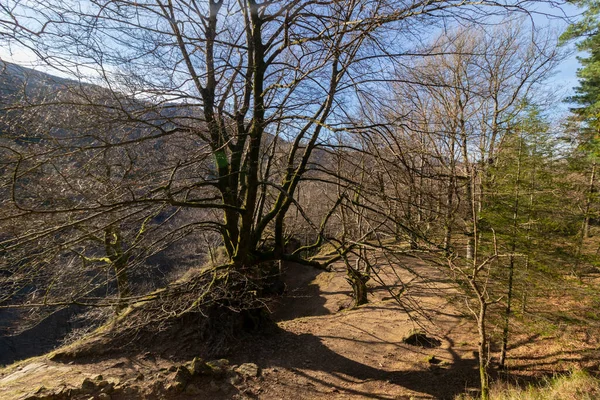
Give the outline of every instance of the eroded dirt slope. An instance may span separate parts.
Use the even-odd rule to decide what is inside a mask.
[[[335,265],[333,272],[323,272],[296,265],[286,266],[287,294],[271,307],[280,328],[278,333],[254,337],[226,355],[229,365],[188,375],[192,360],[184,360],[155,349],[143,354],[114,357],[101,356],[69,361],[57,362],[46,356],[19,363],[0,371],[0,399],[83,398],[112,399],[155,398],[176,399],[199,398],[208,399],[245,398],[268,399],[357,399],[361,398],[399,399],[451,398],[477,385],[474,326],[451,301],[458,294],[452,283],[445,279],[444,274],[425,262],[412,258],[406,258],[393,268],[382,263],[380,278],[387,288],[373,282],[370,303],[357,309],[349,310],[350,288],[346,281],[343,265]],[[406,344],[402,341],[416,328],[440,340],[440,346],[431,348]],[[400,293],[401,303],[397,302],[391,295]]]

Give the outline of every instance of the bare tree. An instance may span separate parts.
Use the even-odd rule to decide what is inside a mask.
[[[199,1],[91,2],[79,8],[58,0],[29,3],[10,3],[11,16],[23,15],[24,35],[22,40],[37,51],[45,63],[74,77],[98,83],[104,88],[95,96],[89,96],[90,86],[83,83],[68,85],[70,96],[61,98],[25,96],[18,105],[29,112],[57,112],[60,106],[85,109],[95,117],[94,125],[103,130],[115,132],[113,137],[101,137],[85,127],[90,121],[73,115],[63,120],[69,123],[39,125],[36,134],[50,150],[85,159],[107,151],[124,151],[145,143],[146,149],[155,149],[154,156],[169,151],[159,146],[183,135],[196,142],[163,166],[152,171],[135,190],[125,186],[117,195],[61,207],[58,201],[26,205],[19,190],[25,177],[23,156],[40,167],[49,166],[51,161],[39,154],[26,154],[22,148],[12,166],[13,206],[27,215],[68,214],[73,226],[92,218],[89,212],[105,215],[108,211],[130,210],[138,207],[163,206],[218,210],[220,218],[203,223],[220,232],[232,268],[238,270],[276,259],[292,260],[319,267],[328,263],[317,262],[284,251],[286,217],[295,200],[295,193],[327,131],[340,131],[351,126],[347,116],[354,98],[387,75],[387,63],[411,50],[386,38],[419,37],[422,28],[439,23],[467,20],[484,12],[481,7],[464,7],[461,1],[410,2],[310,1],[273,2]],[[506,3],[498,12],[521,7]],[[65,199],[76,199],[72,189],[64,193]],[[203,162],[197,162],[194,153],[200,148]],[[272,245],[265,246],[265,237],[273,237]],[[206,172],[193,171],[200,163]],[[284,158],[276,149],[288,149]],[[22,216],[15,214],[4,218],[14,220]],[[203,163],[210,156],[210,164]]]

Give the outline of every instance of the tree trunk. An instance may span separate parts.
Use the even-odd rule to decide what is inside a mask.
[[[519,146],[517,162],[517,170],[515,182],[515,195],[513,205],[512,235],[508,269],[509,274],[508,278],[507,299],[504,317],[504,322],[502,340],[502,345],[500,359],[500,366],[503,367],[505,363],[509,333],[509,322],[510,318],[513,294],[514,264],[514,254],[516,250],[516,241],[518,233],[518,224],[519,204],[521,177],[522,151],[523,143],[522,138],[519,138]]]
[[[351,267],[349,267],[347,271],[348,279],[353,291],[353,307],[357,307],[364,304],[368,303],[368,292],[366,283],[370,279],[368,275],[364,274],[357,270]]]
[[[488,346],[485,320],[486,322],[487,304],[483,297],[479,297],[480,309],[477,323],[478,323],[479,340],[478,351],[479,370],[480,378],[481,400],[489,400],[489,379],[487,371],[488,367],[488,359],[486,354]]]
[[[454,203],[455,181],[455,177],[451,175],[450,181],[448,185],[447,192],[447,196],[445,226],[444,241],[443,246],[445,251],[448,256],[451,249],[452,224],[454,219],[453,215],[454,213]],[[454,174],[454,172],[451,173]]]
[[[468,232],[467,235],[468,241],[467,239],[466,258],[467,260],[471,260],[474,258],[475,242],[474,234],[472,232]]]
[[[584,239],[589,237],[589,231],[590,211],[591,207],[594,188],[595,175],[596,171],[596,161],[593,161],[592,165],[592,169],[584,208],[584,220],[583,220],[579,237],[579,242],[577,248],[575,260],[575,265],[572,272],[577,276],[577,269],[580,263],[581,259],[581,255],[583,251]]]
[[[131,293],[127,270],[128,254],[123,249],[121,233],[118,227],[110,226],[105,229],[105,249],[107,256],[110,260],[115,274],[117,284],[118,296],[118,302],[116,308],[117,314],[127,306],[123,299],[129,297]]]
[[[596,169],[596,162],[594,161],[592,165],[592,169],[590,177],[588,192],[585,209],[585,217],[582,230],[582,238],[589,238],[589,231],[590,213],[591,205],[593,201],[594,185]]]

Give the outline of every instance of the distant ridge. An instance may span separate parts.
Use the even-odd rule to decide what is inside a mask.
[[[8,62],[0,59],[0,96],[13,94],[25,88],[28,91],[43,90],[44,92],[62,90],[68,87],[81,84],[76,80],[63,78],[13,63]],[[4,103],[6,99],[0,99],[0,103]]]

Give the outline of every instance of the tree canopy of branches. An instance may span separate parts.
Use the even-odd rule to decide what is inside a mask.
[[[120,311],[133,301],[164,300],[159,312],[177,316],[219,300],[235,311],[261,306],[260,295],[276,261],[290,261],[321,269],[339,260],[344,262],[357,306],[367,301],[367,280],[377,278],[377,257],[390,261],[400,250],[436,252],[472,291],[479,326],[482,387],[487,386],[486,312],[505,285],[487,286],[504,251],[510,253],[510,290],[512,294],[513,253],[532,244],[532,221],[539,213],[532,200],[542,176],[537,136],[548,133],[541,122],[521,137],[514,132],[527,126],[525,114],[543,82],[562,57],[555,37],[511,15],[533,2],[438,0],[301,0],[279,1],[235,0],[93,0],[85,2],[62,0],[10,0],[0,8],[0,40],[31,48],[44,64],[70,78],[55,78],[3,62],[0,72],[0,197],[0,305],[113,305]],[[151,269],[166,253],[181,255],[167,261],[199,265],[210,259],[212,265],[194,282],[181,280],[150,295],[136,287],[132,276]],[[574,98],[588,114],[595,101],[594,81],[588,81]],[[516,240],[519,232],[526,232],[526,239]],[[506,326],[512,307],[507,303]]]
[[[55,83],[53,90],[37,91],[23,78],[20,91],[5,99],[4,115],[8,132],[3,147],[6,208],[2,221],[14,227],[17,221],[26,221],[3,241],[4,248],[12,254],[36,243],[45,249],[23,258],[39,266],[67,252],[82,262],[102,262],[116,266],[132,258],[134,249],[153,246],[140,244],[150,231],[161,230],[160,239],[149,240],[158,249],[198,228],[219,234],[231,269],[241,270],[271,260],[292,260],[322,268],[357,245],[338,241],[336,254],[327,260],[316,262],[305,255],[328,239],[324,232],[332,211],[307,224],[313,228],[315,242],[291,252],[286,245],[286,219],[292,207],[308,218],[295,196],[301,183],[316,178],[308,172],[319,162],[317,149],[330,147],[332,134],[361,128],[351,116],[355,113],[365,92],[390,76],[390,66],[409,58],[429,55],[421,46],[432,28],[521,9],[522,3],[481,2],[472,6],[460,1],[407,2],[387,1],[212,1],[110,1],[79,3],[58,0],[35,2],[9,2],[5,9],[19,34],[18,41],[35,50],[45,63],[80,80]],[[188,222],[174,227],[164,224],[183,209]],[[127,225],[129,243],[124,243],[121,231]],[[87,243],[97,243],[94,251]]]

